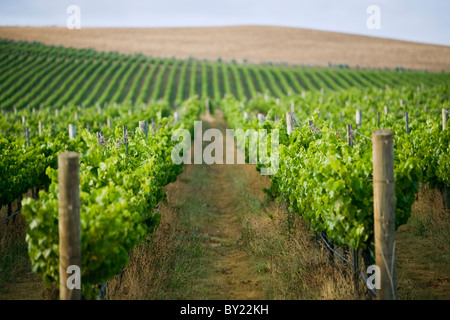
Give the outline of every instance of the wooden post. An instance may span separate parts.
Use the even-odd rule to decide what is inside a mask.
[[[248,119],[249,117],[248,113],[244,111],[244,120]]]
[[[112,127],[112,122],[110,118],[108,118],[107,121],[107,127],[110,128]]]
[[[175,123],[178,123],[180,121],[180,117],[178,112],[174,112],[174,117]]]
[[[97,109],[99,115],[100,114],[102,113],[101,106],[99,105],[97,105]]]
[[[59,110],[57,109],[55,109],[55,116],[58,117],[59,115]]]
[[[25,125],[26,123],[26,116],[22,116],[22,124]]]
[[[74,139],[76,136],[76,126],[73,124],[69,124],[69,137],[70,139]]]
[[[357,126],[361,126],[362,122],[362,114],[361,110],[356,110],[356,124]]]
[[[123,127],[123,140],[124,144],[126,147],[126,154],[128,157],[128,138],[127,140],[128,134],[127,127],[125,124]]]
[[[14,105],[14,115],[17,116],[18,111],[16,107]]]
[[[81,296],[81,290],[76,288],[69,290],[67,280],[71,274],[67,272],[69,266],[76,266],[81,269],[81,246],[80,209],[79,182],[79,155],[75,152],[65,152],[58,155],[58,193],[59,241],[59,247],[60,267],[59,271],[60,279],[60,300],[80,300]]]
[[[97,132],[97,138],[98,144],[104,147],[105,140],[104,140],[102,132],[100,131],[101,132]]]
[[[156,124],[154,119],[152,117],[151,121],[151,125],[153,133],[154,132],[156,132]]]
[[[352,126],[351,124],[347,124],[347,137],[348,145],[351,147],[353,147],[353,141],[352,130]]]
[[[448,114],[448,110],[446,109],[442,109],[442,130],[445,130],[447,128]]]
[[[404,114],[405,120],[406,132],[409,136],[410,131],[409,133],[409,123],[408,112],[405,112]]]
[[[148,125],[147,121],[143,120],[141,121],[139,121],[139,130],[140,128],[141,132],[143,132],[146,137],[148,137]]]
[[[292,112],[286,112],[286,120],[287,130],[287,134],[290,135],[293,130],[293,125]]]
[[[291,104],[291,112],[295,112],[295,104],[293,101]]]
[[[75,116],[74,117],[75,121],[78,121],[79,117],[78,116],[78,112],[75,112]]]
[[[130,108],[128,111],[128,115],[131,116],[132,115],[132,111]]]
[[[39,136],[42,136],[43,132],[43,122],[41,121],[40,120],[38,125],[39,127]]]
[[[264,121],[264,115],[260,113],[258,115],[258,120],[261,125]]]
[[[355,299],[359,299],[358,291],[359,293],[359,282],[358,284],[359,277],[358,270],[359,272],[358,259],[358,250],[356,249],[352,249],[353,263],[353,275],[354,291]],[[348,145],[353,148],[352,124],[347,124],[347,137]]]
[[[386,115],[390,114],[389,113],[389,108],[386,104],[384,107],[385,116]]]
[[[395,244],[395,197],[394,164],[393,130],[379,129],[372,132],[373,154],[373,177],[374,199],[374,223],[376,264],[380,271],[380,288],[377,292],[378,298],[382,300],[388,300],[397,299],[397,282],[396,267]]]

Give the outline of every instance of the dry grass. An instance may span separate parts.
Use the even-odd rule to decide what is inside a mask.
[[[27,250],[27,245],[25,241],[26,220],[23,215],[19,214],[6,222],[0,223],[0,300],[7,299],[21,300],[26,299],[41,299],[44,287],[42,283],[41,277],[31,272],[31,265]],[[7,208],[5,205],[0,211],[0,219],[7,218]],[[12,214],[18,209],[17,203],[12,204]],[[30,192],[28,194],[24,196],[30,196]]]
[[[450,229],[449,210],[444,210],[442,194],[437,190],[431,190],[425,187],[420,190],[417,201],[413,204],[412,215],[407,224],[399,228],[397,232],[397,251],[399,286],[399,299],[414,299],[450,299]]]
[[[91,48],[102,51],[116,51],[126,53],[141,53],[153,56],[186,58],[191,57],[203,59],[215,60],[219,57],[226,61],[236,60],[241,61],[246,60],[252,63],[277,62],[284,62],[288,64],[314,65],[325,66],[329,63],[338,64],[347,64],[352,67],[394,68],[399,67],[433,71],[450,70],[450,47],[409,42],[346,34],[295,28],[260,26],[235,26],[229,27],[181,28],[87,28],[76,30],[53,27],[0,27],[0,37],[17,40],[38,41],[47,44],[68,46],[78,48]]]

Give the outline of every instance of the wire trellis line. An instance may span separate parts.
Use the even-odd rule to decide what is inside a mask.
[[[354,265],[352,262],[345,258],[341,256],[338,252],[333,249],[323,236],[322,233],[318,233],[328,249],[336,255],[342,260],[347,263],[353,267]],[[364,282],[366,285],[368,279],[367,279],[362,271],[358,269],[360,272],[360,276]],[[376,298],[377,294],[377,291],[368,287],[367,288]]]
[[[1,220],[0,219],[0,223],[4,222],[10,219],[18,214],[23,210],[21,209],[18,210],[13,214]]]

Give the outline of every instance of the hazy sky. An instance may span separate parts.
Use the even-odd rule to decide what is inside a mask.
[[[290,0],[158,0],[130,0],[124,1],[108,0],[0,0],[0,25],[12,25],[47,26],[52,25],[65,26],[69,16],[66,12],[68,5],[78,5],[81,11],[81,27],[174,27],[197,26],[254,25],[270,25],[306,28],[366,35],[412,41],[439,44],[450,46],[450,0]],[[365,23],[370,15],[366,12],[369,5],[377,5],[380,9],[380,29],[370,30]]]

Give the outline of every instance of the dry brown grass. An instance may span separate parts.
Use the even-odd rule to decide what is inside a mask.
[[[5,222],[0,223],[0,300],[8,299],[9,300],[19,300],[42,299],[43,287],[41,276],[31,273],[31,263],[27,251],[27,245],[25,241],[26,220],[23,215],[19,214]],[[0,219],[7,218],[7,206],[3,206],[0,211]],[[12,214],[18,209],[17,203],[13,203],[12,208]],[[32,196],[30,192],[23,196]]]
[[[444,209],[441,191],[424,187],[420,189],[417,201],[413,204],[411,217],[406,225],[400,227],[397,233],[397,252],[399,283],[399,299],[450,299],[450,222],[449,218],[450,210]]]
[[[66,28],[48,27],[0,27],[0,37],[17,40],[38,41],[47,44],[69,46],[77,48],[91,48],[102,51],[116,51],[126,53],[141,53],[153,56],[204,59],[215,60],[219,57],[226,61],[234,59],[238,61],[246,60],[252,63],[275,62],[284,62],[290,64],[315,65],[324,66],[329,63],[338,64],[347,64],[352,67],[394,68],[399,67],[433,71],[450,70],[450,47],[338,33],[295,28],[260,26],[234,26],[228,27],[181,28],[86,28],[78,30],[70,30]]]

